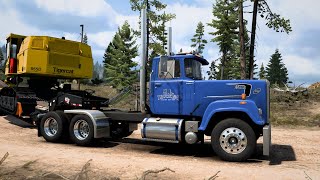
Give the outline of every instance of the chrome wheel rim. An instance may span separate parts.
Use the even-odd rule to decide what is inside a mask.
[[[242,130],[239,129],[234,127],[231,127],[226,129],[221,133],[220,138],[220,145],[222,149],[226,152],[230,154],[238,154],[242,152],[246,149],[247,145],[247,138],[245,134]]]
[[[82,140],[86,139],[89,135],[90,132],[89,125],[85,120],[78,120],[74,125],[74,134],[77,139]]]
[[[51,117],[50,117],[46,119],[44,125],[44,130],[46,135],[50,137],[52,137],[56,135],[58,131],[58,124],[56,120],[57,119],[55,119]]]

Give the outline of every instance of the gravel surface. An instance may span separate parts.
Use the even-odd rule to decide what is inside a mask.
[[[204,145],[184,145],[161,143],[147,142],[141,141],[139,131],[135,131],[130,137],[119,141],[100,141],[91,147],[80,147],[70,143],[48,143],[41,137],[37,137],[37,129],[30,125],[18,119],[11,116],[0,117],[0,160],[7,151],[10,155],[0,166],[0,179],[74,179],[177,179],[208,179],[216,174],[217,179],[320,179],[320,128],[272,128],[272,154],[269,160],[262,156],[262,150],[261,137],[258,141],[257,153],[253,158],[246,162],[240,163],[234,163],[221,161],[213,152],[210,145],[210,138],[206,136],[206,141]],[[84,170],[84,165],[91,159],[88,171]],[[157,173],[148,170],[164,170]],[[85,178],[84,174],[89,176]]]

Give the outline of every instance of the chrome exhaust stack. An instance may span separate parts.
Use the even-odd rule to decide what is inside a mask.
[[[145,113],[146,105],[146,63],[148,56],[146,53],[147,53],[147,30],[147,18],[146,9],[142,9],[141,12],[141,30],[142,48],[141,60],[140,75],[140,108],[142,113]]]

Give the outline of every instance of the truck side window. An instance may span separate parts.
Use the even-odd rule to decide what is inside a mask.
[[[184,63],[185,67],[185,71],[186,77],[196,80],[202,80],[201,69],[201,63],[199,61],[192,59],[185,59]]]
[[[179,78],[180,76],[180,65],[178,60],[170,60],[161,62],[159,62],[159,70],[158,77],[162,79],[168,79]]]

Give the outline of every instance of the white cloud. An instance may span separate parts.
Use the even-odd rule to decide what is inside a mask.
[[[294,55],[289,55],[287,56],[283,56],[283,61],[285,64],[289,72],[289,75],[291,72],[293,76],[306,75],[320,75],[319,66],[320,64],[309,59],[302,57],[301,57]],[[320,58],[316,58],[319,59],[320,59]]]
[[[106,48],[108,45],[110,41],[111,41],[115,34],[115,31],[103,31],[105,32],[101,32],[93,34],[87,34],[89,42],[89,44],[90,44],[94,43],[92,44],[96,45],[101,48]]]
[[[51,13],[56,14],[70,14],[80,16],[98,16],[98,15],[102,16],[108,15],[112,17],[116,14],[112,8],[106,1],[102,0],[53,0],[55,1],[49,0],[35,0],[36,3],[38,7],[46,10]]]
[[[195,31],[197,25],[200,21],[204,24],[209,23],[212,17],[211,8],[212,7],[197,7],[193,5],[182,4],[180,3],[176,3],[167,7],[169,13],[175,13],[177,18],[171,21],[173,22],[169,23],[173,28],[173,39],[178,41],[182,41],[182,40],[186,42],[188,41],[190,42],[191,37]],[[206,25],[205,31],[208,32],[208,29]]]
[[[1,44],[5,43],[6,36],[10,34],[11,33],[13,33],[25,35],[26,33],[29,34],[36,34],[40,31],[39,30],[29,25],[23,23],[19,18],[16,11],[2,11],[0,14],[0,20],[2,23],[0,30],[0,42]]]
[[[319,24],[320,23],[320,19],[318,7],[320,6],[320,1],[310,0],[299,1],[285,0],[277,1],[279,0],[274,0],[269,2],[270,7],[273,11],[274,12],[282,15],[286,18],[290,19],[293,26],[293,30],[297,30],[297,29],[314,27],[315,24]]]
[[[127,22],[128,20],[129,25],[130,23],[131,28],[135,29],[133,30],[138,30],[139,28],[139,16],[131,15],[132,16],[127,16],[119,14],[120,15],[117,15],[115,19],[115,23],[119,26],[122,26],[126,20]]]

